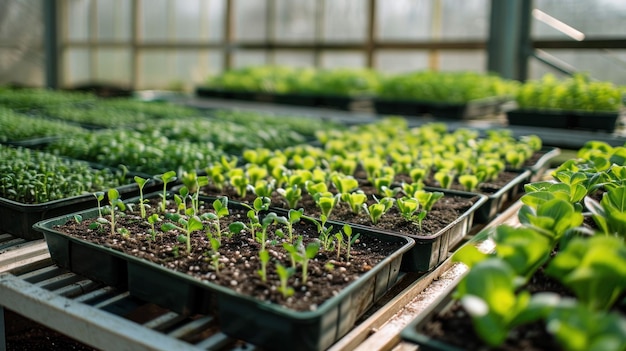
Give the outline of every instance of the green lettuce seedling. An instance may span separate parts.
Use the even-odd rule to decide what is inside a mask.
[[[211,226],[214,228],[216,236],[220,241],[222,233],[221,228],[220,219],[230,214],[228,207],[228,197],[223,196],[213,201],[212,205],[215,212],[214,213],[210,212],[205,213],[207,219],[213,221],[212,225],[207,228],[209,231]]]
[[[515,272],[508,264],[499,258],[493,257],[476,263],[458,285],[454,295],[461,303],[472,319],[475,331],[484,342],[491,346],[499,346],[504,342],[510,330],[519,325],[539,320],[547,315],[551,309],[558,301],[558,295],[551,293],[538,293],[532,296],[527,290],[517,291],[519,281]]]
[[[571,300],[564,300],[556,306],[546,318],[546,328],[558,341],[561,346],[567,351],[586,351],[590,350],[605,351],[624,351],[626,343],[626,320],[623,316],[616,312],[592,312],[583,306]]]
[[[261,227],[259,216],[261,212],[268,209],[270,205],[271,200],[267,197],[257,197],[253,202],[252,206],[242,202],[242,205],[248,208],[247,215],[249,222],[249,226],[251,233],[253,239],[256,238],[256,230]]]
[[[93,195],[96,197],[97,201],[97,205],[99,218],[102,218],[102,210],[101,203],[104,198],[105,193],[101,191],[97,192],[96,191]]]
[[[274,179],[268,180],[262,179],[254,183],[254,189],[253,191],[257,197],[265,197],[269,198],[273,195],[272,194],[275,189],[275,181]]]
[[[588,209],[592,213],[592,217],[602,233],[609,235],[620,237],[623,239],[626,238],[626,186],[623,186],[611,189],[604,193],[602,198],[599,204],[591,199],[586,199],[585,203]]]
[[[574,292],[580,302],[590,310],[606,310],[612,306],[620,295],[626,288],[626,245],[622,239],[608,236],[595,236],[590,238],[575,238],[568,242],[550,262],[546,270],[547,274],[557,279]]]
[[[169,171],[160,175],[156,175],[155,178],[160,179],[163,183],[163,191],[161,195],[162,199],[161,206],[160,205],[161,211],[161,212],[165,212],[166,210],[167,188],[167,185],[171,182],[175,181],[177,179],[175,171]]]
[[[547,237],[554,243],[561,239],[567,232],[581,225],[583,221],[583,216],[579,209],[575,208],[569,201],[558,198],[554,198],[538,204],[534,207],[527,205],[523,205],[518,212],[518,216],[520,223],[534,228]]]
[[[368,206],[367,204],[363,204],[364,209],[368,215],[372,223],[372,224],[376,225],[384,214],[388,212],[392,208],[395,201],[393,198],[385,197],[379,200],[375,196],[374,199],[376,202]]]
[[[415,212],[419,209],[419,203],[417,199],[410,197],[403,197],[396,200],[396,204],[403,218],[408,221],[413,221]]]
[[[331,177],[332,183],[340,194],[347,194],[357,189],[359,185],[357,180],[351,176],[347,176],[336,174]]]
[[[280,264],[281,263],[276,263],[275,268],[276,266],[276,271],[279,277],[280,285],[277,289],[282,295],[285,298],[289,297],[294,295],[295,291],[293,287],[288,286],[288,279],[295,273],[295,269],[291,267],[286,267]]]
[[[444,196],[444,192],[435,191],[431,191],[420,190],[414,193],[414,197],[418,200],[423,210],[429,212],[431,211],[433,206],[438,201]]]
[[[472,174],[463,174],[458,177],[459,182],[467,192],[475,191],[479,183],[479,179],[476,175]]]
[[[134,180],[138,185],[140,194],[139,198],[140,210],[141,219],[146,217],[146,203],[149,201],[146,199],[144,199],[143,191],[144,187],[148,180],[143,178],[139,176],[134,176]]]
[[[107,193],[109,203],[110,217],[110,221],[103,217],[99,217],[96,221],[102,224],[110,224],[111,234],[113,236],[116,232],[116,209],[123,211],[127,208],[125,204],[120,198],[120,194],[116,188],[110,188]]]
[[[161,219],[157,213],[153,213],[152,215],[148,216],[147,220],[150,226],[149,232],[151,236],[151,240],[154,241],[156,240],[157,230],[156,232],[155,226],[157,222],[161,221]]]
[[[286,188],[279,188],[275,190],[287,201],[288,207],[292,209],[297,207],[298,203],[302,197],[302,189],[297,185],[293,185]]]
[[[434,175],[435,180],[439,183],[441,187],[445,189],[449,189],[451,186],[454,179],[453,175],[451,174],[449,170],[445,169],[443,170],[437,171]]]
[[[161,227],[161,231],[167,232],[173,230],[177,230],[182,232],[183,234],[179,237],[179,241],[186,243],[186,252],[189,253],[191,252],[191,233],[198,231],[203,230],[204,226],[201,220],[198,216],[192,216],[187,219],[183,216],[177,213],[168,213],[165,217],[173,222],[165,222]]]
[[[211,249],[210,258],[216,273],[219,273],[219,267],[220,263],[219,260],[220,256],[219,249],[221,245],[221,241],[218,238],[212,237],[209,238]]]
[[[349,204],[352,213],[357,214],[361,212],[363,204],[365,204],[367,200],[367,195],[362,192],[363,191],[358,190],[358,191],[352,193],[346,194],[341,194],[341,200]]]
[[[348,224],[344,224],[343,229],[343,233],[345,234],[346,238],[346,262],[349,262],[351,257],[351,248],[353,244],[357,241],[360,236],[360,233],[355,233],[357,234],[353,235],[352,227]]]

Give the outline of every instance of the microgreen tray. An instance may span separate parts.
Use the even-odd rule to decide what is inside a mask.
[[[532,173],[531,170],[526,170],[522,171],[517,171],[518,175],[495,193],[487,195],[487,201],[481,206],[477,210],[474,217],[474,224],[486,224],[493,219],[521,195],[524,190],[524,186],[530,179]]]

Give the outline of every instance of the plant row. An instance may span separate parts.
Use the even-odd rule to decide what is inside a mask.
[[[469,72],[449,72],[419,71],[406,74],[386,74],[370,69],[351,69],[345,68],[327,69],[299,68],[280,66],[253,66],[228,71],[208,79],[206,85],[207,87],[226,90],[286,94],[284,93],[348,96],[363,96],[397,100],[413,100],[455,103],[463,103],[480,98],[510,96],[518,84],[495,76]]]
[[[84,162],[57,157],[48,153],[40,152],[22,148],[14,148],[0,145],[0,197],[25,204],[37,204],[80,195],[90,194],[95,191],[128,184],[132,182],[127,178],[125,169],[95,168]]]
[[[626,147],[612,147],[605,143],[592,141],[578,151],[577,158],[566,161],[552,173],[556,181],[544,181],[526,184],[526,193],[521,199],[523,206],[519,212],[520,227],[498,226],[492,236],[496,246],[493,254],[483,254],[471,245],[455,254],[455,259],[468,265],[470,270],[457,287],[455,296],[472,318],[476,334],[489,346],[502,345],[515,327],[541,321],[564,350],[623,350],[626,343],[626,319],[623,313],[624,295],[626,284],[626,156]],[[554,280],[562,288],[531,293],[529,288],[540,274]]]

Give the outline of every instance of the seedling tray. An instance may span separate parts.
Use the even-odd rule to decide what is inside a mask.
[[[559,148],[553,147],[544,147],[539,151],[544,154],[532,165],[524,168],[531,171],[530,182],[535,182],[541,180],[545,173],[551,166],[551,161],[559,155],[560,155],[561,151]]]
[[[474,218],[474,224],[485,224],[493,219],[513,201],[519,197],[524,192],[524,186],[530,179],[532,174],[531,170],[525,170],[523,171],[518,171],[519,173],[516,177],[505,185],[495,193],[487,195],[487,200],[476,212]]]
[[[373,236],[383,240],[401,243],[402,247],[390,255],[332,298],[323,303],[314,311],[299,312],[239,294],[228,288],[194,278],[186,274],[167,269],[157,264],[79,239],[68,236],[54,229],[54,226],[73,220],[73,213],[39,222],[35,225],[36,229],[44,233],[52,259],[57,265],[106,284],[118,286],[126,286],[132,295],[181,313],[210,313],[218,316],[221,330],[232,337],[245,340],[265,349],[280,350],[324,350],[348,332],[359,317],[394,285],[398,276],[403,255],[415,244],[412,239],[402,236],[379,233],[365,229],[358,229],[362,236]],[[98,216],[97,208],[79,213],[85,218]]]
[[[520,110],[507,111],[507,117],[509,125],[517,125],[538,127],[585,130],[596,131],[614,132],[619,116],[619,112],[595,112],[579,111],[557,110]]]

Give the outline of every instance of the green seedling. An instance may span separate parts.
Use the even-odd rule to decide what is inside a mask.
[[[194,215],[188,218],[188,219],[181,215],[177,213],[169,213],[165,217],[173,222],[165,222],[161,227],[161,231],[167,232],[173,230],[177,230],[183,233],[178,237],[179,241],[186,243],[186,252],[189,253],[191,252],[191,233],[205,229],[200,218],[200,217]]]
[[[246,195],[250,184],[251,184],[247,178],[245,174],[234,174],[230,176],[230,183],[234,188],[239,198],[245,198]]]
[[[600,235],[589,238],[574,238],[551,260],[546,269],[546,274],[555,278],[573,291],[580,302],[590,310],[607,310],[611,307],[626,288],[626,246],[622,238]]]
[[[242,202],[242,205],[248,208],[247,215],[249,222],[249,226],[253,240],[256,238],[256,230],[261,227],[259,216],[260,212],[268,209],[270,205],[271,200],[267,197],[257,197],[253,202],[252,207]]]
[[[288,281],[291,276],[295,273],[295,269],[291,267],[287,268],[279,263],[276,263],[276,271],[279,277],[280,281],[280,286],[277,288],[284,298],[287,298],[294,295],[295,291],[293,287],[288,286]]]
[[[419,209],[419,203],[417,199],[410,197],[403,197],[396,200],[396,204],[403,218],[408,221],[413,221],[415,212]]]
[[[288,240],[290,243],[293,242],[293,225],[299,222],[303,216],[304,209],[300,208],[299,210],[289,209],[286,224],[287,228]]]
[[[325,182],[321,181],[316,182],[311,180],[312,181],[307,181],[305,184],[305,188],[308,194],[315,198],[316,194],[329,192],[328,191],[328,187]]]
[[[160,221],[161,220],[158,214],[154,213],[147,218],[150,228],[149,232],[151,236],[151,240],[155,242],[156,238],[157,232],[155,228],[156,223]]]
[[[102,224],[110,224],[111,234],[113,236],[116,232],[116,208],[123,212],[126,208],[126,206],[120,198],[120,195],[117,189],[113,188],[108,190],[107,195],[108,196],[110,215],[111,219],[109,220],[103,217],[98,217],[97,221]]]
[[[104,198],[105,193],[100,191],[100,192],[93,193],[97,200],[97,205],[99,218],[103,217],[102,214],[102,210],[101,203]]]
[[[145,218],[146,216],[146,203],[149,201],[146,199],[144,199],[143,190],[145,185],[148,181],[149,180],[138,176],[134,176],[134,181],[138,184],[140,195],[139,199],[140,209],[141,218]]]
[[[338,174],[334,174],[331,178],[333,184],[337,190],[341,194],[347,194],[357,189],[359,185],[357,180],[351,176],[347,176]]]
[[[592,214],[592,217],[602,233],[608,235],[621,237],[623,241],[626,237],[626,186],[623,186],[611,189],[604,193],[599,204],[591,199],[586,199],[585,203],[587,207]]]
[[[360,236],[360,233],[356,233],[353,237],[353,233],[351,225],[345,224],[344,224],[343,229],[343,233],[345,234],[346,238],[346,262],[349,262],[351,257],[351,248],[353,244],[357,241]]]
[[[363,208],[363,204],[365,204],[367,200],[367,196],[360,190],[355,192],[346,194],[341,194],[341,200],[349,204],[352,213],[356,214],[360,213]]]
[[[169,183],[174,181],[177,179],[175,171],[169,171],[160,175],[156,175],[155,178],[160,179],[163,183],[163,191],[161,195],[162,199],[161,206],[160,205],[161,212],[166,212],[167,187]]]
[[[256,182],[254,186],[254,192],[257,197],[265,197],[269,198],[273,195],[272,194],[275,189],[275,180],[273,179],[268,181],[268,180],[261,179]]]
[[[536,204],[536,208],[525,204],[521,207],[518,213],[518,218],[522,224],[532,227],[550,239],[554,243],[561,239],[567,232],[581,225],[583,221],[583,216],[579,209],[576,209],[569,201],[558,198],[553,198],[544,202]]]
[[[458,177],[459,182],[467,192],[475,191],[479,183],[479,179],[476,175],[472,174],[463,174]]]
[[[420,190],[414,193],[414,197],[417,199],[421,206],[424,211],[430,212],[439,199],[441,199],[445,193],[436,191],[431,192],[423,190]]]
[[[220,261],[219,263],[220,256],[219,249],[221,245],[221,241],[218,238],[212,237],[209,238],[212,252],[211,251],[210,258],[214,269],[216,273],[220,273],[219,272]]]
[[[394,202],[394,198],[385,197],[380,200],[379,201],[375,196],[374,199],[376,202],[368,206],[367,204],[363,204],[363,207],[366,212],[371,220],[372,224],[376,225],[384,214],[388,212],[393,206]]]
[[[446,189],[450,189],[454,179],[453,175],[451,174],[449,170],[445,169],[443,170],[437,171],[434,175],[435,180],[439,183],[442,188]]]
[[[215,231],[215,235],[220,241],[221,239],[222,232],[221,228],[220,219],[225,217],[225,216],[229,215],[228,202],[228,197],[221,197],[213,201],[212,205],[214,210],[214,214],[210,212],[206,213],[206,218],[214,222],[206,229],[210,230],[211,225]]]
[[[267,281],[267,263],[268,265],[270,259],[270,255],[268,251],[265,249],[263,249],[259,251],[259,258],[261,265],[261,267],[257,272],[261,278],[262,281],[265,282]]]
[[[339,199],[340,194],[333,195],[333,194],[329,192],[323,193],[318,193],[314,198],[316,205],[320,209],[321,213],[320,218],[323,218],[322,222],[322,226],[325,226],[326,221],[330,216],[333,210],[337,204]]]
[[[279,188],[276,190],[287,202],[289,208],[292,209],[296,208],[298,204],[302,197],[302,191],[300,187],[296,185],[293,185],[286,188]]]
[[[426,178],[428,171],[426,168],[414,168],[409,171],[409,175],[412,181],[415,185],[423,186],[423,182]],[[414,189],[417,190],[419,189]]]

